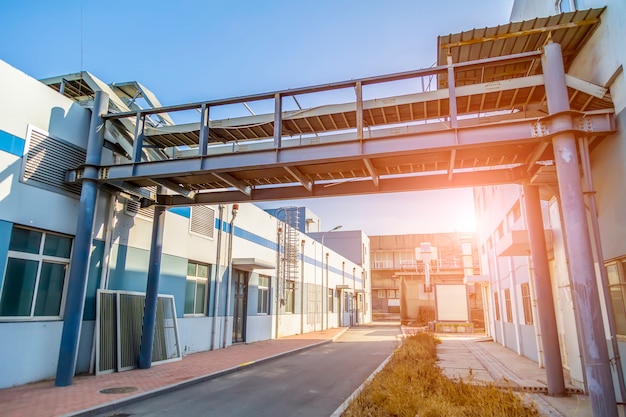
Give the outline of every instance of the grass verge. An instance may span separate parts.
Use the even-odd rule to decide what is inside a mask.
[[[388,364],[372,380],[352,402],[341,417],[458,417],[462,416],[483,417],[494,417],[509,416],[530,417],[541,416],[534,404],[527,404],[511,390],[503,390],[489,384],[475,384],[470,381],[454,381],[444,376],[441,369],[437,366],[436,345],[440,342],[428,333],[419,333],[405,339],[401,347],[397,349]]]

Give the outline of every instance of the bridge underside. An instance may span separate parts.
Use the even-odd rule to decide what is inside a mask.
[[[541,47],[550,41],[562,44],[565,69],[599,23],[602,8],[439,37],[439,66],[427,69],[318,86],[177,106],[140,109],[111,101],[114,108],[105,117],[107,143],[121,155],[119,164],[97,167],[97,175],[90,177],[82,166],[68,175],[71,182],[91,178],[113,189],[143,200],[145,204],[183,205],[304,198],[489,185],[508,183],[556,184],[551,138],[557,133],[572,132],[593,144],[614,131],[612,99],[604,88],[565,74],[572,111],[565,115],[572,124],[548,113],[541,61]],[[264,101],[273,106],[273,112],[211,120],[211,111],[221,106],[240,105]],[[320,93],[332,93],[347,89],[354,92],[354,100],[302,109],[297,98]],[[423,88],[415,93],[364,99],[368,89],[406,80]],[[79,76],[63,90],[60,80],[48,79],[48,84],[70,96],[80,90],[83,95],[99,89]],[[123,92],[127,104],[131,95],[144,92],[139,84],[115,86],[108,95]],[[174,113],[197,110],[198,122],[174,125]],[[155,195],[156,185],[168,190],[166,195]],[[286,102],[298,104],[296,109],[286,110]],[[431,91],[427,85],[438,85]]]

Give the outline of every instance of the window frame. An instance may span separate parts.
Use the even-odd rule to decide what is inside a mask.
[[[504,291],[506,319],[507,322],[512,323],[513,321],[512,307],[511,298],[511,293],[510,288],[505,288]]]
[[[33,231],[41,234],[38,251],[37,254],[8,249],[6,259],[2,282],[0,286],[0,304],[6,288],[9,260],[14,259],[30,261],[37,261],[37,266],[36,277],[33,286],[29,315],[0,316],[0,322],[23,321],[56,321],[63,320],[66,301],[68,283],[70,272],[70,265],[73,253],[74,237],[66,234],[14,224],[11,230],[11,235],[9,238],[9,249],[14,230],[19,229],[27,231]],[[42,267],[45,263],[65,266],[65,273],[63,279],[63,287],[61,291],[61,299],[59,303],[59,314],[52,316],[47,315],[43,316],[34,315],[37,304],[37,299],[41,277]],[[67,258],[49,255],[44,254],[46,240],[48,236],[56,236],[65,238],[70,240],[69,254]]]
[[[334,291],[332,288],[328,288],[327,301],[327,309],[329,313],[334,313]]]
[[[270,315],[270,295],[271,281],[271,277],[267,275],[259,274],[258,278],[257,291],[257,315]],[[262,302],[261,302],[263,296],[264,302],[265,311],[261,311]],[[262,285],[261,282],[262,279],[267,280],[267,285]]]
[[[626,256],[606,263],[604,265],[607,275],[607,284],[611,300],[612,312],[614,318],[615,324],[616,335],[622,340],[626,339],[626,260]],[[613,297],[613,292],[620,292],[622,303],[618,306]],[[610,266],[615,268],[614,274],[609,271]],[[610,277],[616,274],[616,281]],[[619,313],[621,317],[617,317]]]
[[[206,317],[208,312],[207,301],[209,296],[211,269],[209,264],[190,260],[188,259],[185,286],[185,297],[183,307],[184,317]],[[198,283],[204,280],[205,289],[202,307],[202,312],[196,312],[196,307]],[[186,312],[187,302],[187,284],[190,282],[194,282],[193,311],[192,313]],[[207,268],[207,277],[202,277],[198,276],[198,266],[203,266]],[[193,263],[196,267],[196,272],[194,276],[189,275],[189,265]]]
[[[530,291],[530,287],[529,283],[522,283],[520,287],[521,291],[522,302],[524,315],[524,321],[526,325],[533,325],[534,323],[533,315],[532,310],[532,300]]]
[[[285,296],[284,313],[288,313],[293,314],[295,311],[295,281],[291,280],[285,280]]]
[[[501,321],[501,316],[499,298],[499,294],[496,290],[496,292],[493,292],[494,300],[495,320],[497,321]]]

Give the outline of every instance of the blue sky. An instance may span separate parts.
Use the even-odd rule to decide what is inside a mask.
[[[37,79],[87,70],[105,82],[139,81],[153,91],[164,106],[307,86],[428,67],[436,61],[437,35],[508,23],[513,0],[314,0],[307,1],[181,0],[177,1],[1,0],[0,8],[0,59]],[[345,229],[362,229],[369,235],[441,232],[472,229],[473,210],[470,190],[444,191],[299,201],[321,217],[324,230],[341,223]]]

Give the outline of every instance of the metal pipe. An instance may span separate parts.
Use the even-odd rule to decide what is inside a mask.
[[[548,394],[554,396],[565,396],[565,386],[562,365],[553,293],[550,278],[550,272],[541,211],[541,205],[538,186],[524,185],[523,190],[526,220],[528,224],[528,232],[531,252],[532,272],[532,278],[536,292],[540,331],[542,335],[542,342],[545,361],[546,376],[548,388]]]
[[[162,253],[163,235],[165,220],[166,207],[158,205],[154,207],[154,212],[148,272],[144,310],[139,357],[138,358],[138,368],[143,369],[148,369],[151,367],[158,299],[158,290]],[[159,193],[164,192],[159,188]]]
[[[232,208],[229,234],[228,249],[228,274],[227,278],[226,299],[226,306],[224,326],[223,333],[223,342],[222,347],[226,348],[227,344],[227,335],[229,324],[230,304],[230,300],[232,281],[232,248],[234,229],[234,224],[238,211],[238,204],[233,204]]]
[[[598,216],[597,207],[593,185],[590,160],[588,137],[579,138],[579,145],[583,170],[583,180],[584,178],[588,205],[590,213],[590,219],[596,258],[601,279],[601,286],[605,303],[607,307],[607,318],[609,327],[613,356],[612,360],[616,369],[622,403],[626,402],[626,388],[622,364],[619,351],[619,347],[616,335],[616,327],[615,318],[613,314],[613,303],[610,291],[607,285],[608,281],[607,271],[603,264],[603,254],[601,242],[599,226],[597,220]]]
[[[300,310],[301,315],[300,320],[301,321],[300,325],[301,329],[300,333],[303,334],[304,332],[304,287],[305,283],[304,276],[305,254],[304,252],[305,246],[305,241],[304,238],[301,242],[301,277],[300,296],[301,312]]]
[[[220,203],[218,207],[219,212],[218,217],[219,226],[217,240],[216,244],[217,246],[215,274],[215,278],[214,303],[212,323],[211,340],[211,350],[215,350],[217,347],[216,335],[217,317],[219,313],[219,303],[222,277],[221,266],[222,235],[223,233],[223,217],[224,205]]]
[[[330,306],[329,304],[330,300],[328,295],[329,285],[329,267],[328,263],[329,259],[329,254],[327,251],[326,256],[326,268],[325,266],[326,273],[325,290],[325,294],[323,294],[323,298],[326,299],[326,329],[330,328],[329,327],[329,322]]]
[[[97,197],[97,182],[86,178],[83,182],[79,206],[76,230],[67,288],[63,328],[60,344],[55,385],[60,386],[67,386],[72,384],[77,358],[84,309],[88,272],[89,258],[92,245],[93,227]],[[98,174],[96,166],[100,164],[104,140],[104,121],[102,117],[108,110],[108,94],[101,92],[97,92],[94,99],[89,131],[85,164],[85,171],[92,175]]]
[[[276,299],[275,322],[275,338],[278,338],[279,330],[279,321],[280,307],[281,297],[284,292],[284,282],[281,286],[281,271],[283,270],[282,266],[281,257],[281,251],[282,229],[280,225],[280,218],[279,221],[279,225],[277,229],[277,263],[276,275],[277,283]],[[287,227],[286,223],[282,223],[286,226]],[[285,217],[287,215],[284,213]]]
[[[617,416],[616,400],[609,360],[600,302],[593,261],[590,238],[582,190],[575,138],[572,133],[559,133],[552,138],[566,242],[575,302],[575,312],[582,331],[583,353],[587,385],[593,415],[607,417]],[[563,126],[572,125],[563,61],[560,44],[551,43],[544,46],[542,60],[545,88],[549,113],[559,119]]]
[[[99,289],[104,289],[108,288],[108,283],[110,264],[110,255],[112,243],[113,220],[115,213],[115,208],[117,201],[117,196],[115,195],[109,194],[109,200],[108,209],[104,220],[105,230],[104,248],[100,278]],[[96,339],[97,332],[94,329],[92,340],[92,345],[89,370],[90,368],[90,373],[95,373]],[[101,193],[99,190],[97,198],[100,198]]]

